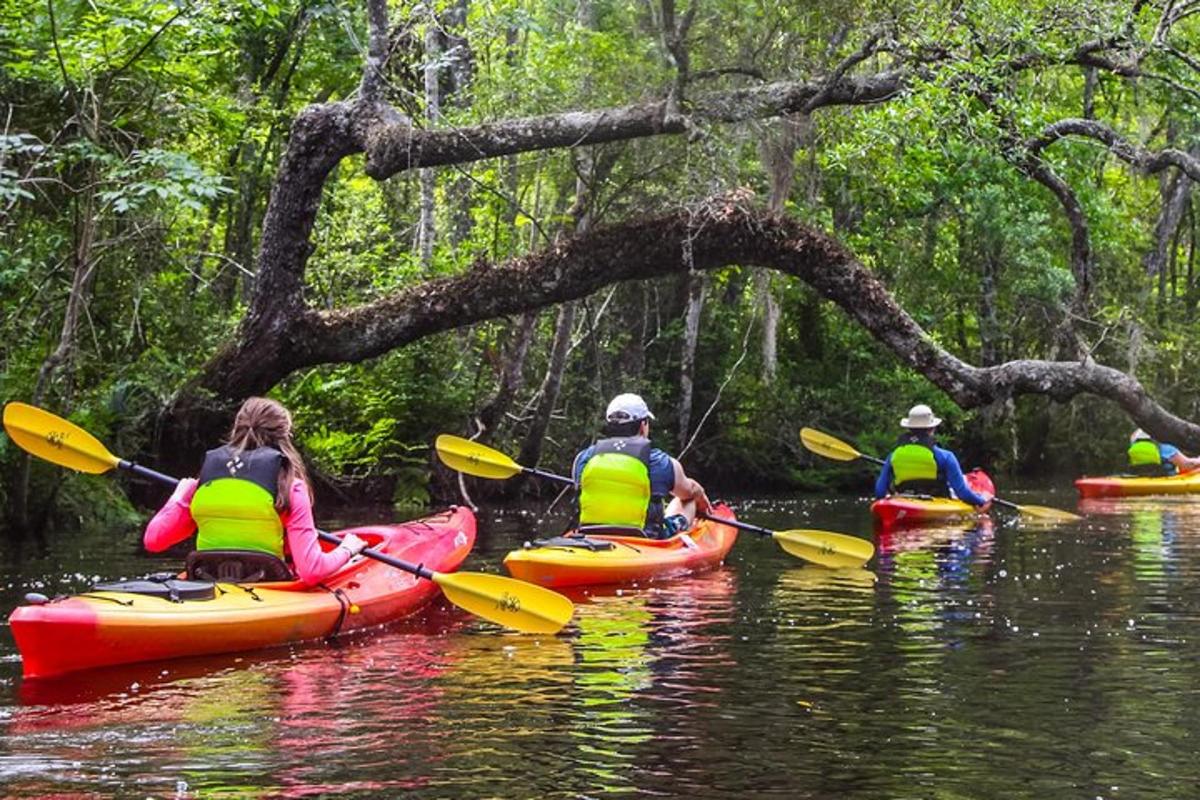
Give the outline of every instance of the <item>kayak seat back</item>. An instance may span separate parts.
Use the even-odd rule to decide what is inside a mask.
[[[143,579],[95,584],[89,592],[118,592],[156,597],[176,602],[213,600],[216,595],[214,582],[176,579],[173,575],[153,575]]]
[[[526,548],[537,547],[563,547],[583,549],[595,552],[614,549],[613,543],[607,541],[578,536],[558,536],[553,538],[536,540],[530,544],[526,542]]]
[[[283,560],[271,554],[247,550],[198,550],[189,554],[186,561],[186,575],[193,580],[239,583],[289,581],[294,579],[293,573]]]

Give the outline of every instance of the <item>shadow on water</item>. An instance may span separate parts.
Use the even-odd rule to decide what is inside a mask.
[[[9,797],[66,794],[204,797],[419,796],[574,797],[650,795],[724,797],[1096,797],[1191,796],[1195,790],[1196,689],[1200,503],[1176,500],[1081,503],[1082,524],[1040,529],[1006,515],[961,526],[880,533],[869,570],[823,570],[793,559],[769,542],[744,535],[721,570],[666,582],[591,591],[580,597],[576,619],[560,637],[532,637],[505,632],[443,604],[384,630],[333,645],[318,643],[267,652],[141,665],[23,684],[7,630],[0,644],[0,783]],[[133,534],[117,539],[60,536],[43,556],[4,562],[0,594],[10,608],[25,591],[74,592],[95,577],[131,576],[161,569],[179,560],[141,556]],[[863,499],[748,500],[737,505],[744,520],[777,528],[806,527],[873,536]],[[482,519],[480,543],[467,568],[496,570],[505,551],[562,523],[542,520],[535,509],[507,509]],[[1012,499],[1069,507],[1064,495],[1030,491]]]

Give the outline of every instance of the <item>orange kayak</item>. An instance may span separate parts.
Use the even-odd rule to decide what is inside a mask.
[[[438,585],[375,560],[359,556],[317,587],[309,587],[298,581],[233,584],[189,581],[167,582],[180,588],[175,599],[130,591],[99,590],[16,608],[8,618],[27,678],[46,677],[90,668],[145,661],[250,650],[333,636],[386,623],[416,612],[439,593]],[[467,508],[453,508],[448,511],[402,524],[359,527],[348,530],[382,553],[441,572],[454,572],[470,552],[476,537],[476,518]]]
[[[874,501],[871,506],[871,511],[883,527],[919,526],[953,521],[973,517],[979,513],[975,507],[963,501],[953,498],[916,495],[896,494]],[[989,477],[981,470],[974,470],[964,475],[967,485],[976,493],[989,497],[994,496],[994,485]]]
[[[1200,470],[1195,470],[1175,475],[1148,477],[1126,476],[1084,477],[1076,480],[1075,485],[1082,498],[1147,496],[1158,495],[1200,494]]]
[[[507,555],[503,562],[513,577],[550,588],[635,582],[661,579],[714,568],[723,561],[737,538],[737,529],[711,520],[698,521],[688,532],[661,540],[650,539],[643,536],[587,532],[586,537],[574,532],[538,546],[528,545]],[[734,513],[723,503],[712,508],[712,516],[735,520]]]

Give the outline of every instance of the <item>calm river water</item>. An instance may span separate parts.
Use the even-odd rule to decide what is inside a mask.
[[[444,604],[394,628],[349,642],[112,671],[48,684],[20,682],[20,664],[7,627],[0,631],[0,796],[256,797],[375,796],[540,798],[621,796],[945,798],[1180,798],[1200,795],[1200,629],[1200,502],[1154,500],[1085,504],[1086,523],[1048,530],[1013,523],[1010,516],[969,528],[915,531],[881,539],[869,571],[827,571],[803,565],[771,543],[743,533],[725,568],[704,575],[595,595],[580,601],[575,622],[557,638],[508,634]],[[83,589],[93,577],[133,576],[176,566],[178,561],[139,554],[136,535],[55,537],[44,554],[0,554],[0,602],[6,614],[26,591],[63,592]],[[871,522],[862,498],[743,501],[735,506],[744,520],[780,527],[810,527],[871,536]],[[465,568],[495,571],[504,553],[535,533],[539,519],[530,512],[481,513],[480,543]],[[1076,508],[1073,494],[1036,492],[1010,495],[1013,500]]]

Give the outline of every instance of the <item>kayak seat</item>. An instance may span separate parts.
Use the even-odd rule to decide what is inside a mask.
[[[1146,465],[1128,466],[1122,476],[1135,477],[1164,477],[1176,474],[1171,470],[1169,466],[1162,464],[1144,464]]]
[[[216,595],[214,582],[176,579],[171,573],[153,575],[143,579],[95,584],[89,592],[119,592],[136,594],[165,599],[175,602],[213,600]]]
[[[271,554],[246,550],[205,550],[191,552],[186,559],[186,573],[189,579],[233,583],[243,583],[281,581],[290,581],[294,579],[293,573],[284,561]]]
[[[949,497],[948,487],[943,483],[937,480],[911,480],[895,485],[893,489],[894,493],[910,496]]]
[[[577,536],[558,536],[547,539],[536,540],[531,543],[526,543],[526,548],[539,547],[566,547],[589,550],[595,552],[614,549],[614,543],[606,541]]]

